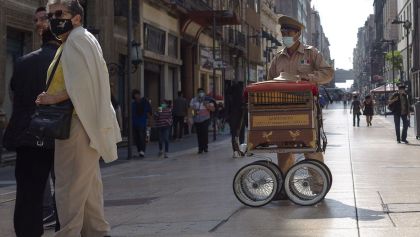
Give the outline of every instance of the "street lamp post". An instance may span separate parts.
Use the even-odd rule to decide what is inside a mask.
[[[406,44],[407,54],[407,67],[406,72],[407,76],[406,79],[406,83],[408,83],[409,91],[410,94],[411,92],[411,87],[409,78],[410,72],[409,74],[410,68],[410,58],[409,41],[409,37],[410,31],[412,24],[409,20],[401,21],[397,19],[396,19],[392,21],[392,24],[402,24],[404,28],[406,31],[406,36],[407,40]]]
[[[394,56],[395,57],[394,53],[395,49],[395,44],[397,43],[393,40],[384,40],[386,39],[382,40],[382,42],[389,43],[391,45],[392,61],[391,59],[392,69],[392,77],[393,91],[395,91],[395,60]]]

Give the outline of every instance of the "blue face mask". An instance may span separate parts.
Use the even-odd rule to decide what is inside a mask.
[[[200,92],[199,95],[199,97],[204,97],[205,95],[205,93],[204,92]]]
[[[284,36],[282,40],[284,45],[288,48],[292,47],[295,43],[297,41],[294,41],[293,37],[288,36]]]
[[[163,104],[165,103],[161,104],[161,108],[163,109],[167,108],[167,104]]]

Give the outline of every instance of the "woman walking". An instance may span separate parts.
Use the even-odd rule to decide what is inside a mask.
[[[374,106],[372,98],[370,95],[367,95],[364,100],[363,105],[364,108],[363,113],[366,117],[366,120],[367,126],[372,126],[372,118],[374,113],[374,109],[373,106]]]

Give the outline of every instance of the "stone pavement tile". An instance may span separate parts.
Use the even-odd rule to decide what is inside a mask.
[[[397,227],[401,228],[410,227],[415,227],[420,228],[420,213],[418,212],[414,212],[410,213],[390,213],[390,216]],[[420,237],[420,233],[419,231],[419,235]],[[420,211],[420,210],[416,210],[419,211]]]
[[[14,233],[13,222],[14,202],[6,202],[8,203],[4,203],[0,204],[0,236],[5,237],[11,237],[16,235]]]
[[[237,229],[228,231],[227,232],[221,231],[214,234],[211,236],[218,237],[258,237],[256,236],[265,237],[358,237],[357,229],[331,229],[315,230],[297,229],[289,230],[284,230],[280,228],[273,229],[269,228],[265,229],[259,228],[251,230],[245,229],[239,226]]]
[[[420,232],[420,227],[415,227],[417,228],[361,228],[360,231],[360,236],[363,237],[395,237],[399,236],[404,237],[418,237]]]

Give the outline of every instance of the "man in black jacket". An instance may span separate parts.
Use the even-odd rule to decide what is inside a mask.
[[[407,138],[407,131],[409,124],[410,111],[409,108],[410,108],[409,101],[408,97],[405,91],[405,85],[402,84],[398,86],[399,91],[393,94],[389,100],[389,108],[391,108],[394,116],[394,120],[397,142],[399,143],[403,142],[407,144],[410,143],[406,140]],[[403,122],[403,129],[400,137],[400,118]]]
[[[14,223],[15,231],[17,236],[32,237],[40,237],[43,233],[43,202],[44,190],[53,164],[54,154],[54,141],[45,139],[41,142],[27,133],[28,126],[36,107],[35,101],[38,95],[45,90],[47,70],[60,44],[60,43],[53,35],[49,29],[46,10],[43,6],[36,10],[34,17],[34,23],[36,27],[36,31],[42,36],[43,43],[40,49],[23,56],[15,62],[14,69],[10,84],[10,88],[13,94],[13,112],[7,128],[4,135],[3,144],[8,150],[15,150],[17,155],[16,159],[15,176],[17,185],[16,198],[14,217]]]

